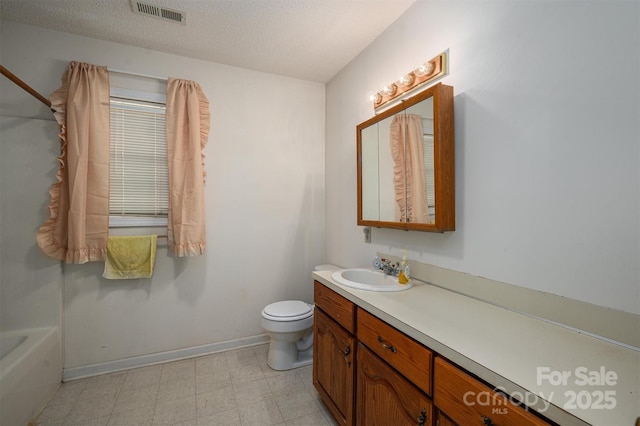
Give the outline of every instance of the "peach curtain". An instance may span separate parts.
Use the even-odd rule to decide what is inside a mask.
[[[168,78],[167,87],[166,118],[169,183],[168,245],[177,257],[202,255],[206,246],[204,190],[205,173],[203,150],[208,140],[209,122],[209,103],[199,85],[192,81]]]
[[[70,263],[83,263],[105,259],[108,232],[109,162],[110,137],[109,116],[109,80],[107,68],[74,61],[70,63],[62,78],[62,86],[50,95],[51,105],[60,128],[61,153],[58,159],[60,168],[56,174],[57,182],[50,187],[49,217],[40,228],[37,234],[37,243],[46,255]]]
[[[414,114],[398,114],[393,119],[390,126],[390,142],[392,155],[394,162],[394,183],[397,206],[397,220],[401,222],[422,223],[430,223],[427,202],[426,175],[424,160],[424,149],[422,116]]]

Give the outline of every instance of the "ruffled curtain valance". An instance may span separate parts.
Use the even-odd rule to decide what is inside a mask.
[[[422,223],[430,223],[427,202],[426,175],[424,160],[424,139],[422,121],[422,116],[414,114],[398,114],[393,119],[390,126],[390,142],[392,155],[394,162],[394,183],[397,206],[396,212],[397,220],[401,222]]]
[[[58,158],[59,166],[55,182],[50,189],[49,217],[40,228],[36,237],[38,245],[47,256],[70,263],[83,263],[105,259],[109,227],[110,129],[109,113],[110,107],[109,74],[106,67],[76,62],[71,62],[62,77],[62,86],[49,97],[60,129],[61,154]],[[177,257],[203,255],[206,245],[204,191],[204,179],[205,175],[203,150],[208,140],[209,122],[209,102],[196,82],[169,78],[167,84],[166,118],[169,186],[168,245]]]

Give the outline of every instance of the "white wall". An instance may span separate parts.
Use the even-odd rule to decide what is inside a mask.
[[[189,79],[199,82],[210,102],[211,128],[205,153],[206,171],[207,245],[206,256],[177,260],[160,247],[153,278],[149,280],[112,281],[101,279],[103,263],[64,266],[64,301],[65,367],[70,368],[165,351],[261,335],[260,312],[267,303],[288,298],[312,301],[312,285],[310,272],[315,264],[324,262],[324,85],[316,83],[262,73],[2,21],[2,64],[45,94],[55,90],[69,61],[76,60],[140,73]],[[28,142],[39,145],[38,153],[54,168],[55,160],[51,152],[59,143],[53,139]],[[40,209],[44,209],[46,189],[32,193]],[[37,102],[24,93],[21,102]],[[20,237],[32,241],[35,235],[31,232]],[[10,109],[3,105],[3,114],[8,116]]]
[[[7,117],[0,117],[0,305],[0,330],[5,331],[44,327],[60,327],[62,319],[62,269],[59,262],[42,256],[36,244],[35,233],[45,219],[49,187],[55,178],[55,166],[50,160],[59,154],[55,147],[46,142],[57,138],[58,128],[53,121]]]
[[[345,266],[366,265],[377,251],[401,254],[400,249],[409,249],[411,259],[636,314],[640,313],[640,127],[640,5],[637,1],[555,2],[473,2],[420,0],[327,85],[326,165],[326,240],[327,260]],[[374,115],[369,95],[446,49],[450,49],[450,74],[441,81],[455,88],[456,232],[441,234],[372,229],[372,245],[364,244],[362,229],[356,226],[356,200],[355,125]]]

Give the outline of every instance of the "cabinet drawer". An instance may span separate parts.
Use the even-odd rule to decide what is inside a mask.
[[[550,424],[530,412],[526,411],[523,407],[516,405],[492,389],[441,358],[437,357],[434,363],[434,404],[459,425],[482,426],[486,425],[501,426],[515,425],[522,426],[541,426]]]
[[[321,283],[317,281],[314,281],[314,302],[316,306],[320,308],[343,327],[352,333],[355,333],[355,305],[347,299],[338,294]]]
[[[374,352],[407,378],[428,395],[432,394],[431,378],[432,360],[433,356],[431,351],[419,343],[362,309],[358,309],[357,322],[357,338]]]
[[[432,400],[396,371],[360,343],[357,355],[358,368],[357,393],[357,425],[366,426],[425,426],[433,424],[433,405]]]

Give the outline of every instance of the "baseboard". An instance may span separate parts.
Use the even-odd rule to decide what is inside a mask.
[[[270,340],[266,334],[261,334],[256,336],[204,345],[127,358],[83,366],[63,369],[62,380],[65,382],[97,375],[162,363],[207,355],[241,348],[254,346],[267,343]]]
[[[420,262],[411,261],[411,274],[413,278],[507,309],[563,326],[588,335],[640,351],[640,315],[629,313],[584,302],[553,294],[526,288]],[[382,257],[399,260],[397,256],[381,253],[377,253]]]

